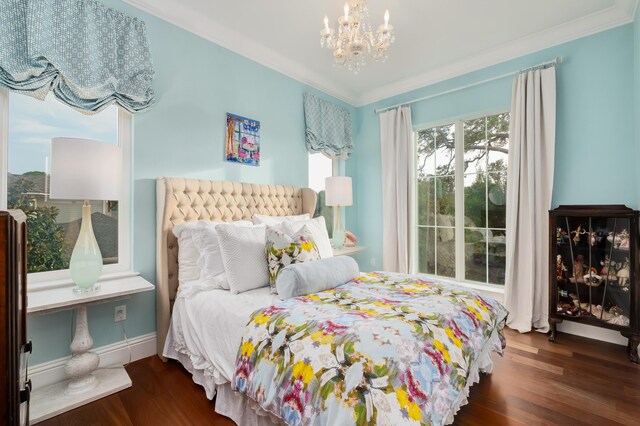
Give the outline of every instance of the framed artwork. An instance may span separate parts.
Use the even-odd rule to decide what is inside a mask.
[[[260,162],[260,121],[254,120],[228,113],[227,114],[226,141],[226,160],[232,162],[255,166],[259,166]]]

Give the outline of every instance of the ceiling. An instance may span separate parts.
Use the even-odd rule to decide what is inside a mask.
[[[345,68],[333,66],[331,52],[320,47],[319,35],[324,15],[328,15],[334,27],[345,0],[235,0],[123,0],[128,3],[258,62],[339,98],[353,105],[358,106],[421,87],[494,64],[632,21],[638,0],[368,0],[373,28],[381,23],[385,9],[390,9],[390,23],[396,28],[396,41],[390,48],[388,61],[379,64],[371,60],[356,76]]]

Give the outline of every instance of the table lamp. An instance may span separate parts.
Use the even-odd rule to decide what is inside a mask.
[[[344,245],[345,235],[345,231],[342,223],[340,206],[352,206],[352,181],[351,177],[341,176],[334,176],[325,178],[325,205],[331,206],[335,206],[334,218],[333,241],[334,248],[342,248]]]
[[[119,146],[102,142],[75,138],[52,138],[50,192],[50,199],[84,200],[82,211],[82,220],[79,234],[71,256],[69,269],[72,280],[76,285],[74,292],[84,292],[96,290],[98,286],[97,282],[102,272],[103,259],[93,231],[91,220],[91,206],[88,200],[119,200],[121,186],[122,152]]]

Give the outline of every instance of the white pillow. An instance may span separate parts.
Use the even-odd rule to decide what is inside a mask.
[[[219,240],[216,228],[217,225],[225,223],[220,221],[199,221],[192,231],[193,242],[199,254],[197,264],[200,269],[200,281],[204,284],[209,285],[215,288],[225,289],[229,290],[229,285],[226,276],[223,262],[220,251]],[[253,226],[252,222],[248,221],[236,221],[234,222],[228,222],[228,224],[235,226]]]
[[[197,263],[199,258],[199,253],[194,243],[192,231],[196,228],[197,222],[184,222],[173,227],[172,230],[178,241],[178,265],[179,263],[178,275],[179,285],[196,280],[200,279],[200,268]]]
[[[308,213],[305,213],[300,215],[280,216],[274,216],[255,214],[252,217],[254,224],[258,224],[275,225],[287,221],[299,221],[312,219]]]
[[[258,225],[251,227],[235,226],[228,224],[219,224],[216,228],[218,234],[220,249],[227,279],[231,292],[235,294],[262,287],[269,286],[269,277],[266,256],[265,240],[266,230],[266,225]]]
[[[326,226],[324,217],[320,216],[309,220],[289,221],[284,223],[283,225],[287,233],[292,234],[297,233],[305,224],[309,229],[317,246],[322,259],[333,257],[333,251]]]

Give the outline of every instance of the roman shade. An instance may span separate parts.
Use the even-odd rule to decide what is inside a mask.
[[[50,91],[62,102],[84,113],[90,114],[98,112],[114,103],[133,113],[147,109],[154,102],[154,93],[150,85],[154,74],[144,22],[107,7],[95,0],[2,0],[2,12],[0,19],[0,86],[43,100]]]
[[[334,104],[309,93],[304,93],[304,109],[306,129],[306,144],[307,148],[310,153],[323,153],[333,159],[347,159],[353,150],[352,132],[352,128],[350,112],[347,109]]]

